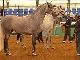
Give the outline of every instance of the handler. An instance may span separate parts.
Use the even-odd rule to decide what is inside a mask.
[[[65,29],[65,33],[63,43],[65,43],[67,39],[68,36],[69,38],[70,44],[72,42],[71,39],[71,32],[70,34],[71,30],[71,27],[70,29],[71,25],[71,21],[70,16],[67,16],[67,19],[65,24],[64,25]]]

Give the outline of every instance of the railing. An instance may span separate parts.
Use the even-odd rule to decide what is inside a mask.
[[[17,9],[18,8],[14,9],[4,9],[5,16],[8,15],[12,15],[21,16],[25,16],[29,14],[33,14],[32,13],[34,9],[30,8],[29,10],[28,8],[22,9],[23,8]],[[75,9],[77,8],[73,8],[70,10],[71,13],[72,11],[72,14],[76,15],[76,14],[80,15],[80,8]],[[65,13],[69,12],[70,11],[68,9],[65,9]]]
[[[32,8],[30,9],[26,9],[28,8],[24,9],[4,9],[4,13],[5,17],[7,15],[12,15],[21,16],[25,16],[29,14],[32,14],[33,10]]]

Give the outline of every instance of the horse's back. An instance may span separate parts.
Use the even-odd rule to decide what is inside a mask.
[[[6,30],[10,31],[11,30],[13,29],[14,30],[17,32],[31,32],[32,28],[32,21],[31,16],[25,16],[21,17],[17,16],[6,16],[4,17],[3,17],[1,21],[2,21],[2,25],[5,29]]]

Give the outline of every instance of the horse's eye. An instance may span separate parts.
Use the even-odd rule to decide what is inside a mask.
[[[50,5],[47,6],[50,8]]]

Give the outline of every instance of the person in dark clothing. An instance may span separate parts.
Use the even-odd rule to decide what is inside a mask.
[[[72,42],[71,39],[71,33],[70,35],[71,27],[70,29],[71,25],[71,20],[69,16],[68,16],[65,24],[64,25],[65,29],[65,33],[63,43],[65,43],[67,39],[67,37],[69,37],[69,41]]]
[[[78,16],[78,19],[75,25],[75,29],[76,41],[76,45],[77,55],[79,55],[80,57],[80,16]]]

